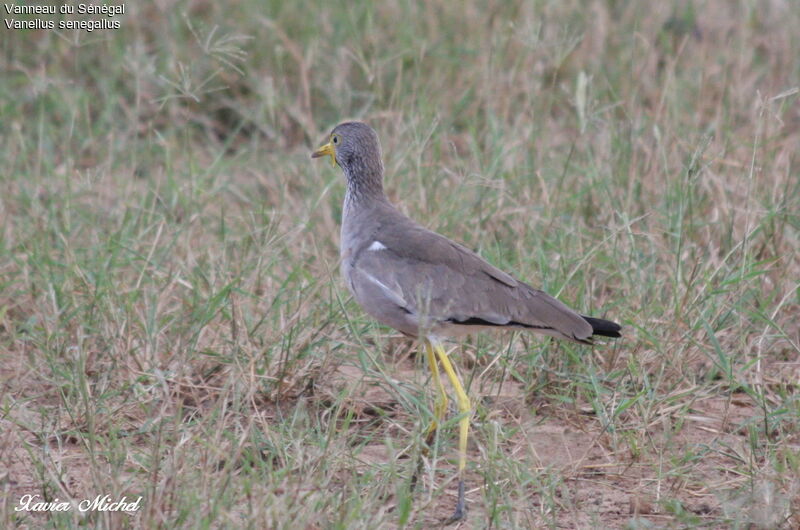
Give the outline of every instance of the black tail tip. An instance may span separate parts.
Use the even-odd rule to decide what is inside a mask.
[[[608,320],[585,316],[582,317],[593,327],[593,335],[596,335],[615,338],[621,337],[620,331],[622,327],[618,324]]]

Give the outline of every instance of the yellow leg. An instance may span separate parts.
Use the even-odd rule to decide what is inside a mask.
[[[454,522],[463,518],[466,512],[464,475],[464,471],[466,466],[466,454],[471,411],[471,405],[468,397],[459,379],[450,362],[446,352],[440,343],[434,342],[432,346],[438,357],[443,369],[447,375],[455,391],[461,417],[459,421],[460,434],[459,441],[459,461],[458,470],[459,474],[458,493],[458,498],[455,510],[448,522]]]
[[[445,417],[448,405],[448,399],[443,385],[441,381],[436,355],[430,342],[425,341],[426,354],[432,378],[436,385],[438,393],[434,408],[434,418],[428,428],[426,435],[426,442],[429,446],[432,443],[434,435],[439,425]]]
[[[439,427],[447,414],[447,408],[448,400],[441,377],[439,377],[439,363],[436,359],[436,353],[434,353],[432,344],[426,340],[425,342],[425,353],[428,360],[428,366],[431,371],[431,378],[435,381],[437,393],[436,400],[433,407],[433,418],[425,434],[425,446],[421,450],[422,455],[428,456],[428,449],[433,443],[433,439]],[[422,474],[422,457],[420,456],[415,470],[411,477],[411,483],[412,487],[416,486],[418,477]]]
[[[436,385],[437,391],[437,395],[434,407],[434,417],[427,429],[425,437],[425,447],[421,448],[421,455],[429,455],[429,448],[433,442],[438,427],[443,421],[446,415],[448,404],[448,398],[441,380],[435,352],[430,342],[424,340],[424,344],[426,351],[426,355],[432,378]],[[420,457],[411,479],[412,488],[417,482],[418,476],[421,475],[423,467],[423,459]]]

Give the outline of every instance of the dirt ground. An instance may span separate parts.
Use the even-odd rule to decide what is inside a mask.
[[[800,480],[781,491],[767,479],[748,492],[742,490],[749,479],[736,470],[742,459],[751,458],[753,467],[764,463],[748,449],[748,438],[764,416],[746,393],[710,396],[686,394],[685,402],[691,402],[688,411],[679,406],[658,412],[643,434],[654,449],[642,449],[634,455],[628,446],[613,447],[612,439],[590,407],[562,408],[526,395],[523,385],[506,379],[486,394],[470,392],[484,410],[483,422],[495,421],[514,428],[515,434],[501,443],[505,455],[519,455],[536,464],[532,471],[559,476],[565,487],[556,491],[556,512],[534,492],[521,492],[518,519],[530,527],[583,528],[680,528],[689,526],[683,521],[692,520],[691,527],[726,528],[713,522],[742,510],[751,528],[798,528],[797,510],[800,505]],[[339,365],[331,382],[331,393],[348,387],[353,397],[352,409],[367,418],[375,408],[394,411],[397,422],[412,421],[392,394],[351,365]],[[488,517],[480,489],[486,487],[480,460],[487,450],[475,442],[475,430],[483,427],[473,419],[468,459],[475,467],[469,467],[467,492],[469,518],[455,527],[483,528]],[[450,515],[457,495],[454,466],[439,461],[435,480],[448,482],[449,501],[438,500],[425,515],[423,527],[439,525]],[[766,369],[775,382],[797,381],[800,363],[778,363]],[[360,456],[368,466],[390,458],[380,436],[374,437],[379,441],[364,448]],[[408,357],[397,363],[391,375],[399,380],[415,380],[415,361]],[[456,429],[451,429],[449,450],[456,452]],[[800,432],[795,435],[792,450],[800,449]],[[615,421],[624,426],[626,414]],[[455,415],[455,406],[450,403],[450,414]],[[784,519],[789,510],[795,516]],[[441,382],[449,388],[444,374]]]
[[[742,489],[748,478],[740,473],[741,461],[750,458],[752,467],[760,466],[759,456],[748,449],[748,438],[759,425],[760,412],[747,394],[684,397],[691,406],[657,411],[645,432],[633,437],[649,441],[647,447],[616,443],[590,406],[558,407],[551,402],[526,395],[523,385],[509,379],[490,385],[490,392],[479,392],[480,384],[472,384],[471,397],[482,413],[473,418],[467,479],[468,518],[455,528],[481,528],[489,518],[483,490],[488,487],[483,469],[487,448],[487,424],[495,421],[514,434],[499,441],[498,448],[506,457],[531,465],[529,471],[544,477],[557,477],[558,487],[553,490],[553,497],[545,500],[536,485],[512,495],[519,500],[514,518],[522,527],[581,528],[679,528],[694,520],[692,527],[725,528],[714,522],[739,511],[745,511],[752,528],[790,528],[797,522],[800,482],[796,481],[787,488],[765,480],[748,492]],[[20,418],[10,415],[0,419],[0,454],[5,464],[2,479],[7,499],[18,499],[26,493],[41,492],[41,484],[57,484],[49,497],[62,499],[94,496],[88,450],[76,438],[51,436],[45,439],[38,433],[20,428]],[[298,397],[320,405],[346,393],[346,407],[353,415],[349,436],[371,435],[373,441],[362,447],[357,456],[360,467],[379,466],[392,458],[385,442],[387,435],[404,444],[407,430],[421,427],[386,386],[348,361],[331,367],[312,396]],[[444,454],[423,475],[423,488],[445,484],[446,495],[440,495],[419,509],[417,524],[435,528],[450,514],[456,498],[455,466],[455,428],[442,433]],[[425,382],[413,354],[402,356],[390,365],[389,377],[402,382]],[[29,389],[15,388],[15,381],[25,380],[21,365],[2,367],[6,390],[22,400]],[[788,362],[771,367],[776,381],[797,377],[798,364]],[[57,401],[43,394],[26,396],[45,408],[58,408]],[[105,514],[111,525],[126,523],[124,514]],[[624,412],[612,425],[623,430],[629,420]],[[800,434],[794,433],[792,446],[786,451],[798,451]],[[388,498],[383,509],[392,513],[396,499]],[[37,425],[37,419],[29,416],[23,423]],[[403,455],[401,459],[411,468],[410,455]],[[290,410],[293,404],[286,402],[280,406]],[[425,491],[415,494],[423,501]]]

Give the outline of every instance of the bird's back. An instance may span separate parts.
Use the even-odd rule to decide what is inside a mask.
[[[374,206],[368,217],[371,221],[355,218],[349,221],[358,228],[348,227],[349,238],[343,247],[343,268],[348,283],[356,298],[373,317],[410,335],[430,334],[457,335],[487,327],[519,327],[580,341],[588,339],[592,333],[592,326],[582,317],[554,298],[505,273],[465,247],[421,226],[387,203]]]

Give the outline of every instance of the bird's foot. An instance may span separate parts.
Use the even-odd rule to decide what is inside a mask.
[[[458,485],[458,500],[453,514],[446,520],[444,524],[447,525],[453,524],[462,520],[466,517],[467,509],[465,498],[465,484],[463,479],[460,479]]]

